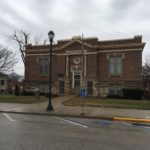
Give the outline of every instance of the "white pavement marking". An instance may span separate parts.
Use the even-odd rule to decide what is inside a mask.
[[[82,124],[69,120],[58,117],[55,118],[62,120],[71,124],[77,125],[85,128],[88,128],[88,126]]]
[[[10,121],[17,121],[13,119],[7,114],[7,113],[3,113],[6,118]]]
[[[19,108],[11,108],[6,110],[7,111],[20,111],[24,109]]]

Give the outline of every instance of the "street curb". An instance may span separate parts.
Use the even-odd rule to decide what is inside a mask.
[[[119,117],[102,116],[93,116],[79,115],[75,115],[63,114],[59,114],[52,112],[41,112],[43,113],[35,112],[26,112],[10,111],[4,111],[0,110],[0,113],[8,113],[19,114],[30,115],[34,115],[47,116],[51,116],[66,117],[71,117],[78,118],[93,119],[102,119],[107,120],[120,121],[135,122],[137,122],[150,123],[150,119],[135,118]]]
[[[136,118],[130,118],[118,117],[114,117],[113,120],[119,121],[123,121],[136,122],[141,122],[150,123],[150,119],[146,119]]]
[[[47,116],[51,116],[66,117],[71,117],[78,118],[93,119],[100,119],[113,120],[113,117],[108,117],[104,116],[106,117],[100,116],[93,116],[79,115],[73,115],[63,114],[59,114],[51,112],[45,112],[41,113],[37,112],[25,112],[11,111],[1,111],[0,109],[0,113],[8,113],[19,114],[30,115],[34,115]]]

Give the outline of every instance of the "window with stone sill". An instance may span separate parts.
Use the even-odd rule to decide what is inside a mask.
[[[42,75],[48,75],[48,69],[49,71],[48,67],[49,67],[48,59],[43,59],[39,61],[39,74]]]
[[[122,89],[121,84],[119,84],[113,83],[115,84],[110,84],[109,87],[109,95],[114,96],[122,96]]]
[[[5,80],[1,80],[0,84],[1,82],[1,86],[4,86],[5,82]]]
[[[122,62],[123,64],[122,56],[118,55],[119,56],[115,55],[114,56],[112,55],[110,56],[109,57],[109,61],[108,59],[109,62],[108,63],[109,75],[114,75],[115,76],[123,74],[122,73]]]

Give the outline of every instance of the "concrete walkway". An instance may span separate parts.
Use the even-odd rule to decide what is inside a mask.
[[[136,118],[138,118],[140,122],[143,119],[148,121],[145,122],[150,122],[150,110],[145,110],[127,109],[109,108],[91,107],[84,107],[84,117],[82,114],[81,116],[82,110],[81,106],[66,106],[62,105],[62,102],[71,98],[75,96],[71,95],[68,95],[70,96],[63,96],[56,98],[53,99],[52,102],[54,109],[54,111],[52,112],[46,112],[46,107],[47,109],[48,102],[37,103],[31,104],[20,104],[0,103],[0,112],[8,112],[25,113],[44,114],[54,115],[69,116],[83,117],[104,118],[108,119],[115,118],[124,118],[123,120],[125,120],[125,118],[129,119],[131,118],[132,120],[131,121]]]

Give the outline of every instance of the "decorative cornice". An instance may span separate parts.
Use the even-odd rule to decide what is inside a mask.
[[[80,38],[75,38],[64,40],[58,40],[58,42],[57,44],[53,44],[53,52],[56,53],[65,53],[65,49],[69,46],[75,43],[76,44],[80,44],[82,50],[82,44],[86,47],[90,49],[90,52],[87,53],[89,53],[98,51],[107,50],[109,52],[113,50],[120,51],[121,48],[121,51],[126,51],[128,49],[139,49],[143,50],[145,43],[142,43],[142,37],[140,36],[134,36],[134,38],[128,39],[122,39],[112,40],[98,41],[98,38],[92,38],[95,40],[97,40],[93,43],[89,43],[91,42],[90,39],[92,40],[93,39],[91,38],[83,38],[83,40],[80,36]],[[23,51],[27,54],[40,53],[48,53],[49,51],[49,45],[33,45],[33,47],[31,44],[27,45],[26,46],[26,51]],[[63,42],[65,43],[61,43],[61,42],[65,41]],[[68,52],[70,53],[69,50]],[[60,45],[59,43],[60,42]]]
[[[70,45],[76,42],[80,44],[85,44],[83,45],[91,48],[94,46],[90,44],[89,44],[84,41],[76,39],[74,39],[72,40],[60,47],[55,48],[55,50],[62,50],[69,46]]]
[[[115,50],[112,49],[108,50],[100,50],[96,52],[90,52],[86,51],[85,53],[85,50],[83,54],[86,55],[88,55],[100,53],[104,53],[117,52],[117,53],[120,52],[124,52],[131,51],[129,52],[134,51],[142,51],[142,49],[129,49]],[[54,55],[60,56],[65,55],[63,56],[72,55],[81,55],[82,53],[82,51],[74,53],[51,53]],[[35,53],[37,54],[33,53],[35,54],[31,53],[27,53],[26,56],[40,56],[45,55],[45,56],[49,55],[49,52],[45,53]]]
[[[142,51],[142,49],[129,49],[115,50],[112,49],[108,50],[101,50],[97,52],[99,53],[103,53],[116,52],[120,52],[131,51],[129,52],[134,51]]]

